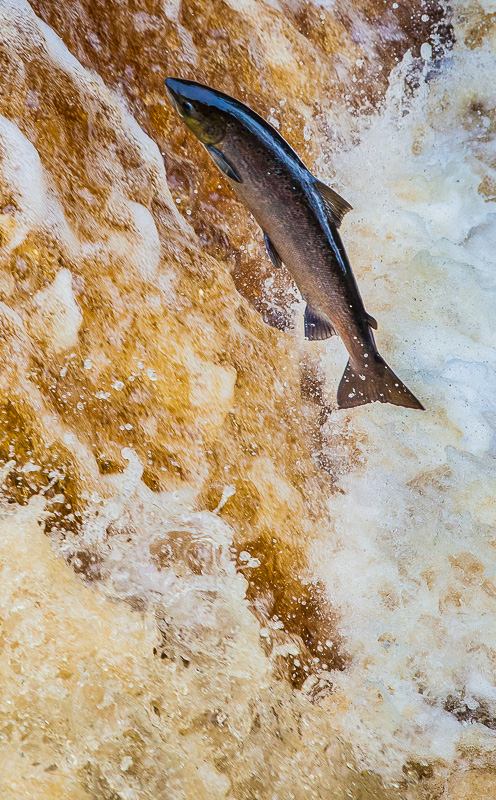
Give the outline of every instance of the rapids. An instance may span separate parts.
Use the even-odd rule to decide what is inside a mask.
[[[495,7],[462,2],[449,9],[433,3],[264,3],[258,0],[194,3],[0,0],[0,675],[0,795],[7,800],[204,800],[485,800],[496,795],[496,538],[496,375],[495,334],[496,160]],[[424,414],[379,404],[338,412],[334,395],[347,359],[340,341],[304,342],[300,299],[284,270],[274,275],[255,224],[169,109],[161,82],[170,73],[198,79],[243,98],[278,127],[318,177],[331,183],[353,206],[341,230],[367,308],[378,320],[377,342],[385,358],[426,406]]]

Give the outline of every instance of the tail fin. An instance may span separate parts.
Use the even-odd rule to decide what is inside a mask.
[[[380,355],[376,354],[362,371],[354,370],[349,360],[339,386],[337,396],[339,408],[349,408],[377,401],[415,409],[424,410],[423,406],[387,365]]]

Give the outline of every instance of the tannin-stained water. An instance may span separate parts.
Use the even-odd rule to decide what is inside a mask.
[[[38,3],[41,23],[26,2],[0,1],[0,258],[2,518],[0,522],[0,674],[0,788],[6,798],[262,800],[488,798],[496,793],[494,486],[496,480],[494,306],[496,193],[492,9],[469,6],[454,9],[456,43],[452,50],[433,29],[420,49],[418,25],[433,9],[412,10],[412,53],[401,51],[383,101],[374,109],[367,81],[387,62],[383,41],[400,41],[395,5],[378,15],[376,43],[372,10],[259,5],[112,8],[114,23],[81,5],[76,27],[67,7]],[[378,405],[338,412],[334,395],[347,358],[341,342],[304,343],[297,297],[286,276],[273,276],[257,230],[195,145],[178,130],[157,87],[167,50],[169,70],[183,70],[228,91],[249,92],[319,174],[353,203],[341,229],[368,311],[377,318],[379,351],[427,407],[424,413]],[[296,328],[283,333],[268,326],[238,293],[241,289],[270,320],[289,325],[296,308]],[[194,31],[193,12],[204,19],[204,44]],[[137,68],[133,46],[141,36],[143,68]],[[165,161],[148,133],[151,119]],[[261,8],[272,24],[260,26]]]

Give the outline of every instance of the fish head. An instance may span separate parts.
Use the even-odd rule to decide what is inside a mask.
[[[227,108],[223,108],[223,95],[208,87],[192,81],[173,78],[166,78],[165,85],[170,99],[176,111],[184,122],[204,145],[215,145],[220,143],[225,135],[229,119],[229,112]]]

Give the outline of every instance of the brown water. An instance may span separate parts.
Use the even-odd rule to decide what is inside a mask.
[[[0,787],[5,798],[222,798],[240,800],[335,798],[486,798],[496,795],[494,748],[496,722],[494,510],[495,455],[494,256],[495,185],[493,56],[494,8],[468,5],[451,12],[423,5],[205,4],[0,2],[0,406],[3,503],[0,541],[1,607]],[[378,318],[380,350],[429,409],[424,415],[377,404],[345,413],[336,410],[335,393],[346,359],[340,342],[304,343],[299,298],[285,271],[273,276],[260,233],[167,104],[162,81],[169,73],[198,79],[245,99],[279,128],[318,176],[332,183],[354,206],[342,230],[368,309]]]

